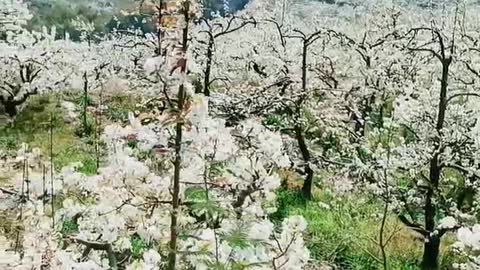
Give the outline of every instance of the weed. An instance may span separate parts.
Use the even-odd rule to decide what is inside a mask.
[[[61,233],[64,237],[78,231],[78,225],[76,221],[72,219],[67,219],[63,221],[61,231],[60,231]]]
[[[141,238],[137,235],[133,235],[130,240],[131,244],[131,248],[132,256],[135,260],[136,259],[142,258],[143,253],[147,250],[148,250],[150,246]]]

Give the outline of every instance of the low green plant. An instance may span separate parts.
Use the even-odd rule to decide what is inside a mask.
[[[135,260],[136,259],[142,258],[143,253],[147,250],[148,250],[150,246],[141,238],[137,235],[133,235],[130,240],[131,244],[131,248],[132,256]]]
[[[87,175],[92,175],[96,173],[97,172],[97,168],[96,161],[93,157],[86,159],[82,162],[82,166],[77,170],[80,172]]]
[[[9,136],[4,136],[0,137],[0,149],[3,149],[8,151],[12,151],[18,149],[19,146],[15,137]]]
[[[272,113],[273,114],[269,114],[264,121],[264,125],[276,131],[280,130],[286,126],[284,119],[281,115]]]
[[[77,222],[73,219],[67,219],[63,221],[61,231],[60,231],[61,233],[64,237],[73,233],[78,232],[78,226]]]
[[[78,122],[76,125],[74,132],[76,136],[83,138],[92,136],[94,131],[95,131],[95,122],[93,118],[90,114],[88,114],[86,119],[87,121],[86,122],[82,121]]]

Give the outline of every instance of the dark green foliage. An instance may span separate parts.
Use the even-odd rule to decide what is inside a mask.
[[[204,9],[204,16],[209,17],[210,17],[211,13],[214,12],[218,12],[223,16],[225,15],[224,4],[224,0],[202,0],[202,2]],[[248,2],[250,0],[228,0],[229,9],[230,13],[243,9]]]
[[[198,222],[206,222],[207,225],[212,228],[218,228],[219,224],[222,219],[226,214],[226,210],[221,207],[216,201],[212,200],[208,200],[206,194],[205,189],[200,188],[196,187],[192,187],[187,189],[185,193],[186,195],[186,203],[190,208],[190,215],[194,217]]]
[[[43,26],[51,27],[55,26],[57,30],[57,38],[64,38],[67,32],[72,40],[79,40],[80,36],[80,32],[73,27],[72,21],[78,18],[90,22],[94,22],[95,26],[95,31],[99,33],[103,32],[105,24],[108,19],[113,14],[106,14],[105,9],[101,10],[96,5],[92,5],[92,2],[84,1],[43,0],[32,0],[30,3],[30,8],[34,16],[27,27],[34,30],[41,30]]]
[[[142,30],[142,32],[146,33],[150,33],[155,31],[155,30],[152,24],[147,22],[150,18],[150,16],[144,15],[130,15],[117,18],[112,18],[105,26],[105,31],[110,32],[117,30],[123,30],[138,29]]]
[[[15,137],[7,136],[3,136],[3,133],[2,136],[0,138],[0,149],[4,149],[8,151],[13,151],[18,149],[19,147],[19,146]]]
[[[131,244],[131,248],[132,256],[134,259],[138,259],[142,258],[143,253],[150,248],[150,245],[149,245],[141,238],[137,235],[133,235],[130,240]]]
[[[65,219],[62,224],[61,233],[64,237],[76,232],[78,232],[78,225],[75,219]]]
[[[87,114],[86,120],[88,120],[86,122],[82,121],[78,123],[75,129],[75,134],[79,137],[81,138],[84,137],[92,136],[95,129],[95,126],[93,117],[91,115]],[[82,118],[83,120],[83,115]]]
[[[86,107],[95,105],[93,99],[89,96],[88,95],[86,96],[82,95],[82,96],[77,97],[77,103],[79,108],[83,108]]]
[[[135,139],[130,139],[130,141],[129,139],[127,143],[128,147],[129,147],[133,149],[137,148],[138,144],[138,141]]]
[[[227,242],[231,248],[242,249],[250,247],[252,243],[250,239],[248,239],[248,233],[247,235],[248,228],[244,225],[240,223],[239,223],[237,227],[230,231],[229,232],[220,234],[220,238]]]
[[[269,216],[272,221],[276,223],[281,223],[281,221],[289,216],[290,209],[289,206],[296,206],[298,207],[305,206],[307,202],[300,192],[296,192],[290,191],[284,189],[280,189],[277,193],[277,211]]]
[[[106,112],[106,116],[111,120],[117,122],[123,122],[127,120],[128,118],[128,111],[121,109],[123,108],[114,107],[110,107]]]
[[[278,131],[286,127],[287,125],[284,120],[285,117],[277,114],[271,114],[267,116],[263,124],[271,129],[275,131]]]

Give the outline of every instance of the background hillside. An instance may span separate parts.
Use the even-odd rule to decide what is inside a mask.
[[[69,33],[72,39],[78,39],[79,34],[72,25],[72,21],[77,18],[94,23],[96,32],[100,33],[109,31],[118,24],[111,20],[115,17],[122,23],[122,27],[135,26],[141,27],[141,25],[136,25],[140,20],[120,15],[122,10],[126,10],[134,8],[141,3],[139,1],[119,0],[97,0],[93,1],[85,0],[31,0],[27,2],[34,17],[29,24],[30,30],[39,30],[45,26],[56,26],[59,37],[62,37],[65,33]],[[224,0],[205,0],[203,4],[205,6],[204,13],[207,16],[213,12],[220,12],[223,16],[224,12]],[[229,9],[233,12],[243,8],[249,0],[230,0]],[[148,28],[143,30],[149,30]]]

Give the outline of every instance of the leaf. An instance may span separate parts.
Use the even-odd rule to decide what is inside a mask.
[[[247,229],[245,225],[241,224],[229,232],[224,234],[221,234],[220,237],[225,241],[233,248],[244,249],[248,248],[252,246],[249,239],[248,238]]]

